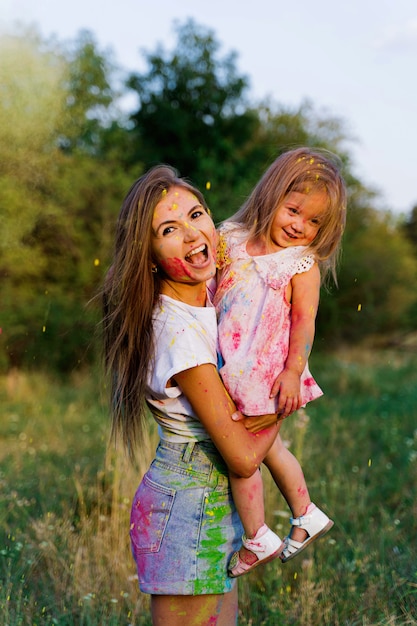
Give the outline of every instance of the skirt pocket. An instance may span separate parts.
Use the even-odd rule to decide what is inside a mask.
[[[136,554],[159,551],[173,505],[175,497],[175,490],[164,486],[154,482],[145,474],[141,483],[135,495],[132,506],[131,517],[130,533],[133,550]]]

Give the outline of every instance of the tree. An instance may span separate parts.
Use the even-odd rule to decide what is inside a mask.
[[[367,190],[357,181],[355,186],[350,187],[351,191],[347,219],[347,226],[343,244],[343,255],[339,274],[338,289],[332,289],[330,294],[323,292],[318,319],[318,336],[326,337],[327,342],[336,344],[342,342],[356,342],[367,337],[379,338],[386,341],[400,330],[404,332],[415,327],[415,313],[417,302],[417,259],[413,253],[412,246],[404,238],[399,220],[394,218],[390,213],[376,210],[372,206],[373,194]]]
[[[66,93],[62,134],[59,139],[60,148],[68,152],[72,152],[77,149],[95,155],[100,153],[101,140],[105,127],[111,124],[117,112],[114,106],[116,95],[111,84],[111,76],[115,68],[111,61],[103,54],[98,51],[96,42],[91,32],[83,30],[73,42],[61,50],[65,59],[67,70],[62,90]]]
[[[141,74],[132,73],[126,85],[138,96],[139,108],[131,114],[130,148],[127,152],[127,162],[131,164],[137,162],[147,167],[160,162],[170,163],[202,189],[206,189],[206,196],[216,220],[220,221],[234,212],[270,163],[284,150],[295,145],[312,145],[338,149],[346,138],[341,120],[316,114],[310,102],[306,102],[293,110],[266,102],[255,106],[248,101],[247,94],[249,85],[247,77],[238,73],[236,66],[236,53],[232,52],[221,58],[219,54],[220,47],[212,31],[196,24],[192,19],[176,26],[177,41],[174,50],[167,52],[161,45],[152,53],[144,52],[148,70]]]
[[[409,216],[405,218],[402,227],[403,232],[412,245],[417,254],[417,204],[412,209]]]
[[[86,96],[83,102],[83,80],[79,78],[75,110],[68,90],[76,83],[78,68],[85,70],[86,38],[81,38],[80,59],[74,51],[68,62],[63,48],[51,43],[47,44],[33,31],[19,36],[3,37],[0,42],[0,81],[1,87],[0,114],[0,223],[2,230],[0,245],[0,275],[2,279],[0,366],[47,365],[63,370],[70,369],[83,359],[94,328],[93,316],[84,307],[97,289],[100,278],[100,263],[105,263],[110,253],[111,231],[116,205],[128,187],[126,176],[112,159],[99,161],[101,106],[109,106],[108,95],[91,88],[85,83]],[[97,52],[87,43],[87,55],[93,67],[104,67]],[[102,76],[104,86],[109,82]]]
[[[245,96],[248,86],[247,77],[238,75],[236,68],[236,55],[233,51],[223,58],[219,58],[219,45],[211,31],[189,20],[184,24],[176,27],[177,43],[175,51],[168,53],[160,45],[154,53],[144,53],[148,66],[147,72],[143,74],[133,73],[128,80],[128,87],[137,93],[139,100],[139,109],[130,116],[132,124],[129,161],[144,163],[146,168],[157,163],[164,162],[171,164],[203,190],[209,181],[215,189],[233,187],[236,160],[244,153],[246,145],[251,141],[259,123],[257,114],[245,105]]]

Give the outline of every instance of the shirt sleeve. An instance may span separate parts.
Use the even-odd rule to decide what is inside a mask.
[[[216,342],[207,326],[194,319],[176,315],[168,317],[164,320],[156,320],[154,325],[155,339],[155,363],[150,386],[153,392],[157,395],[175,397],[181,393],[179,387],[167,387],[168,381],[178,373],[203,364],[210,364],[217,365]],[[216,322],[214,313],[214,326]]]

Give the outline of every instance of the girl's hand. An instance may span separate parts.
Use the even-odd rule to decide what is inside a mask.
[[[278,396],[278,414],[281,418],[285,418],[302,406],[300,392],[300,376],[296,371],[284,369],[277,378],[271,390],[271,397]]]

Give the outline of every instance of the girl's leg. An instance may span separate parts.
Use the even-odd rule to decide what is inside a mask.
[[[229,475],[233,498],[245,531],[242,545],[239,551],[234,553],[229,563],[228,571],[230,576],[236,577],[246,573],[261,563],[269,561],[279,556],[284,548],[284,544],[281,540],[264,522],[264,505],[262,477],[260,471],[256,471],[250,478],[242,478],[232,474]]]
[[[261,472],[257,470],[250,478],[242,478],[232,473],[229,473],[231,488],[234,502],[238,511],[247,538],[252,538],[263,524],[265,519],[263,485]]]
[[[285,539],[285,547],[281,556],[282,561],[285,562],[293,558],[303,550],[313,541],[324,535],[333,525],[333,521],[311,502],[308,490],[302,469],[298,461],[284,445],[279,434],[264,461],[273,476],[274,480],[287,502],[292,512],[293,522],[290,533]]]
[[[291,510],[293,519],[305,514],[311,502],[310,497],[304,475],[300,464],[294,455],[285,447],[279,434],[264,460],[264,463],[268,468],[275,482],[282,494]],[[303,541],[307,536],[307,532],[301,528],[293,527],[292,528],[290,537],[298,541]]]
[[[260,471],[256,471],[250,478],[242,478],[229,472],[230,484],[234,502],[238,512],[247,538],[253,538],[264,523],[265,518],[264,509],[264,501],[262,475]],[[248,550],[242,545],[239,551],[239,556],[241,560],[250,565],[258,560],[256,555],[252,552]]]
[[[238,601],[237,585],[235,585],[232,591],[224,594],[215,595],[181,596],[173,596],[153,595],[151,599],[151,606],[152,622],[153,626],[195,626],[233,626],[237,625]]]

